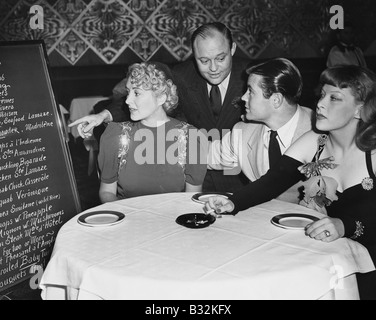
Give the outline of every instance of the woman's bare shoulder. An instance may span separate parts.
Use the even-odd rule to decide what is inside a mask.
[[[294,158],[299,161],[304,162],[310,161],[317,150],[318,141],[321,135],[321,134],[317,133],[313,131],[308,131],[292,144],[288,150],[287,149],[286,155]]]
[[[303,145],[309,144],[309,145],[313,144],[316,145],[320,137],[324,135],[322,134],[320,134],[312,130],[310,130],[301,136],[294,144]]]

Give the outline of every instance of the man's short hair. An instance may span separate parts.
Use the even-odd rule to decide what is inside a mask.
[[[258,75],[262,77],[262,79],[259,84],[263,92],[264,97],[267,99],[274,93],[281,93],[285,98],[289,104],[297,104],[302,94],[303,82],[299,69],[289,60],[284,58],[276,58],[251,67],[246,71],[250,75]]]
[[[228,41],[231,49],[233,45],[233,38],[232,34],[230,30],[227,26],[222,23],[218,22],[212,22],[200,26],[200,27],[195,30],[191,37],[191,41],[192,49],[194,48],[194,43],[198,36],[202,37],[204,39],[213,36],[213,32],[218,32],[222,34]]]

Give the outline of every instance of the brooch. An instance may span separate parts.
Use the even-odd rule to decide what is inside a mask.
[[[362,222],[356,221],[356,232],[355,230],[353,237],[352,235],[351,239],[355,240],[362,236],[363,234],[364,236],[364,231],[365,227],[363,226]]]
[[[373,190],[374,186],[374,182],[372,178],[368,177],[369,178],[364,178],[362,182],[362,186],[364,190],[370,191]]]

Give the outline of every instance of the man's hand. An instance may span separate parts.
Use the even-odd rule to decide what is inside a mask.
[[[77,129],[79,134],[83,139],[88,138],[92,136],[93,128],[98,126],[102,124],[104,122],[109,122],[112,120],[112,116],[108,110],[104,110],[100,113],[86,116],[79,119],[68,125],[71,127],[77,126]]]

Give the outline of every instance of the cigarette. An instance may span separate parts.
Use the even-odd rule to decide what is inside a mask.
[[[207,210],[205,207],[204,210],[206,214],[214,213],[216,210],[217,209],[213,209]]]
[[[205,206],[204,209],[205,214],[208,214],[206,215],[213,213],[219,218],[223,217],[222,216],[218,211],[217,213],[217,209],[213,209],[207,210]]]

